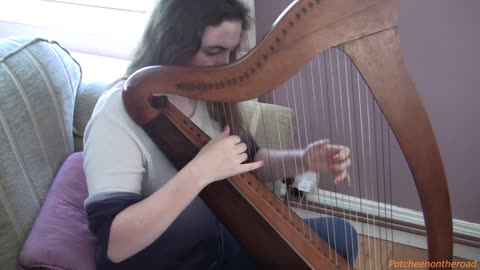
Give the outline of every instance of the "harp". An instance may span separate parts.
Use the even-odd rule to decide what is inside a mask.
[[[374,101],[383,115],[399,145],[413,177],[422,208],[426,231],[429,257],[430,262],[451,261],[453,255],[452,218],[446,177],[437,143],[427,115],[401,55],[397,25],[397,0],[297,0],[290,5],[277,20],[272,29],[252,51],[234,63],[220,67],[198,68],[154,66],[142,69],[130,76],[125,85],[123,96],[125,106],[132,119],[146,131],[177,168],[181,168],[192,159],[199,149],[211,139],[169,103],[163,94],[175,94],[202,100],[221,102],[239,102],[260,97],[279,87],[293,76],[305,63],[324,51],[334,48],[344,53],[352,61],[350,75],[353,79],[354,68],[358,69],[357,80],[360,76],[370,90]],[[302,219],[294,215],[286,218],[285,213],[290,211],[286,205],[264,186],[251,174],[247,173],[208,186],[199,195],[265,269],[354,269],[343,259],[336,256],[333,260],[327,243],[303,225]]]

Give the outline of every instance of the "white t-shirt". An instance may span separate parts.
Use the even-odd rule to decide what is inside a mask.
[[[86,128],[84,136],[84,169],[86,176],[89,195],[85,202],[85,206],[94,201],[98,201],[117,193],[128,192],[148,196],[163,185],[177,173],[176,169],[148,136],[143,129],[133,122],[124,107],[122,98],[123,82],[120,82],[102,95],[96,105],[91,118]],[[211,119],[208,113],[206,102],[198,101],[194,114],[190,119],[212,138],[220,133],[219,123]]]

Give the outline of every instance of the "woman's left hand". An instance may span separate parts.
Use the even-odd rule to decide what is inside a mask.
[[[350,148],[342,145],[337,145],[331,144],[329,139],[323,139],[309,144],[305,149],[303,155],[303,162],[307,169],[321,173],[333,173],[335,176],[335,185],[345,181],[350,188],[351,182],[349,174],[347,170],[351,164],[350,153]]]

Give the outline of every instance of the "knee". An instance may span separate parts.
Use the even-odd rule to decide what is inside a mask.
[[[342,254],[343,258],[344,256],[350,264],[353,264],[358,254],[358,234],[356,230],[353,225],[349,222],[345,220],[339,218],[335,218],[334,224],[336,229],[337,227],[336,234],[339,239],[337,239],[337,251]]]
[[[358,235],[356,230],[353,225],[349,222],[343,219],[334,217],[330,217],[326,218],[321,218],[311,219],[305,220],[312,228],[316,230],[319,235],[326,241],[328,241],[330,246],[335,249],[337,253],[343,257],[351,264],[353,264],[358,254]]]

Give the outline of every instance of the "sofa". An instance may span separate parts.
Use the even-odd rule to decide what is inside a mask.
[[[83,170],[82,139],[83,133],[97,99],[108,87],[111,80],[97,76],[93,77],[83,76],[82,68],[70,53],[57,42],[36,37],[17,36],[0,39],[0,222],[0,269],[95,269],[94,260],[95,239],[89,230],[83,204],[87,191]],[[241,103],[242,112],[250,130],[260,146],[268,146],[272,148],[284,148],[289,146],[292,123],[295,124],[295,116],[292,110],[280,106],[251,101]],[[278,117],[279,121],[264,121],[264,117]],[[93,73],[101,73],[104,68],[98,67]]]

